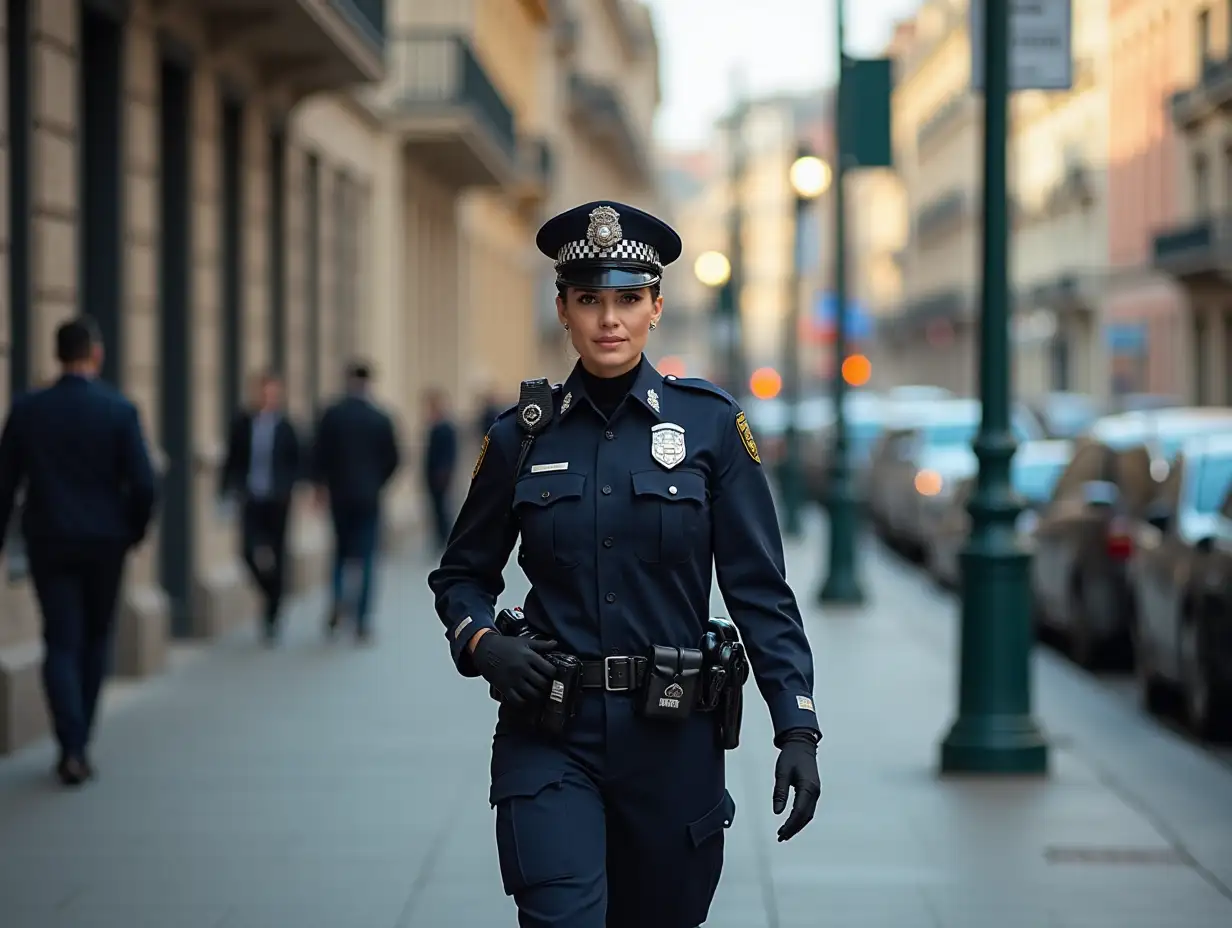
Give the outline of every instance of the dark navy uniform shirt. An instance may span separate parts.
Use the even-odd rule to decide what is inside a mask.
[[[459,671],[476,676],[465,645],[479,629],[492,626],[497,598],[504,588],[502,572],[520,534],[518,561],[533,587],[523,607],[530,624],[559,641],[562,649],[589,661],[610,655],[644,655],[651,645],[697,648],[709,617],[713,567],[730,616],[739,629],[777,734],[792,728],[816,728],[811,651],[785,570],[782,543],[767,479],[740,408],[728,394],[704,380],[663,377],[645,360],[628,396],[607,421],[589,401],[579,367],[555,393],[556,418],[537,437],[519,475],[514,473],[524,435],[511,408],[491,427],[472,475],[472,484],[439,567],[428,577]],[[658,429],[661,461],[652,454],[653,427],[665,424],[682,428],[683,450],[677,428]]]

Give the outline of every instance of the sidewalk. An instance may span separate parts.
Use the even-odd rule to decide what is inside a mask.
[[[385,572],[374,650],[320,640],[321,600],[301,603],[281,650],[263,651],[246,629],[112,703],[96,749],[101,780],[78,793],[63,793],[48,782],[53,749],[44,744],[0,762],[0,926],[16,928],[437,928],[515,925],[513,908],[500,889],[487,796],[487,767],[494,708],[482,686],[454,675],[424,581],[425,565],[406,558]],[[863,576],[874,601],[859,613],[824,615],[810,606],[820,560],[815,522],[807,540],[790,551],[788,570],[806,608],[817,661],[817,700],[826,737],[820,754],[825,791],[815,823],[790,843],[777,844],[770,799],[775,756],[765,709],[753,702],[742,747],[729,761],[729,786],[739,808],[728,841],[726,873],[706,928],[1103,928],[1215,928],[1232,922],[1232,770],[1130,709],[1059,660],[1041,653],[1037,674],[1041,714],[1057,739],[1051,780],[1043,782],[940,782],[931,770],[953,707],[953,603],[921,579],[869,551]],[[505,602],[518,602],[526,585],[511,569]],[[1107,864],[1090,859],[1117,850],[1139,862]],[[1087,861],[1049,863],[1055,854]]]

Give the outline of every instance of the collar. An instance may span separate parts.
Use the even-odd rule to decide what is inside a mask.
[[[629,396],[636,401],[657,420],[663,419],[660,412],[663,390],[663,377],[643,355],[641,368],[630,390]],[[561,398],[558,415],[561,419],[570,414],[585,400],[587,404],[593,405],[586,393],[581,372],[581,364],[579,360],[561,388]]]

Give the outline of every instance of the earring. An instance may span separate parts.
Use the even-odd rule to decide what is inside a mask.
[[[658,321],[651,321],[649,328],[652,330],[656,328],[658,323],[656,322]]]
[[[563,323],[563,328],[568,332],[570,328],[568,323]]]

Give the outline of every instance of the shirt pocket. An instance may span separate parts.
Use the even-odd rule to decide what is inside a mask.
[[[585,485],[586,475],[566,472],[530,475],[519,480],[515,487],[513,506],[519,522],[522,540],[520,557],[531,563],[542,563],[548,560],[558,566],[573,567],[580,563],[579,552],[584,541],[581,537],[580,503]]]
[[[688,471],[668,472],[661,470],[647,470],[632,473],[633,494],[632,521],[636,537],[634,548],[639,560],[647,563],[678,564],[691,560],[697,553],[701,540],[706,537],[708,526],[708,496],[705,478],[700,474]]]

